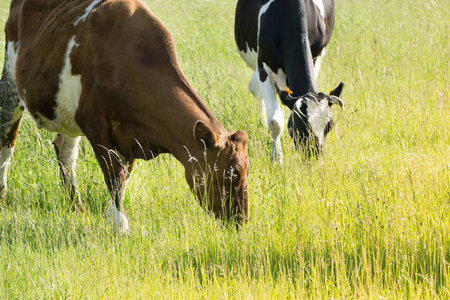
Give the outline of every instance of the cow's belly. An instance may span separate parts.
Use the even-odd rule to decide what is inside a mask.
[[[55,96],[55,107],[54,105],[55,118],[51,119],[48,118],[39,113],[39,109],[30,110],[30,108],[27,104],[27,88],[39,89],[39,87],[30,87],[24,86],[23,91],[19,92],[21,100],[30,112],[31,115],[39,128],[44,128],[53,132],[57,132],[70,137],[74,137],[84,135],[81,129],[75,121],[75,114],[78,107],[81,93],[81,75],[72,75],[72,66],[70,60],[70,54],[73,48],[77,46],[73,36],[69,41],[64,58],[64,65],[59,76],[59,86],[57,94]],[[17,58],[17,53],[14,49],[14,47],[8,47],[8,51],[11,51],[8,63],[11,70],[15,69]],[[12,78],[16,81],[15,72],[11,72]]]

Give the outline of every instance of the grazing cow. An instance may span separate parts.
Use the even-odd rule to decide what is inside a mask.
[[[72,200],[83,210],[75,178],[75,170],[80,136],[86,136],[94,151],[112,198],[107,211],[108,218],[123,232],[128,231],[128,222],[123,212],[124,193],[135,159],[151,159],[162,153],[171,153],[184,165],[186,180],[202,205],[214,213],[217,218],[242,224],[248,220],[247,176],[249,167],[246,145],[249,138],[244,131],[230,132],[218,121],[189,83],[179,67],[172,35],[156,16],[140,0],[12,0],[6,27],[6,50],[4,71],[0,82],[1,122],[0,193],[5,198],[7,174],[22,114],[26,108],[39,127],[58,133],[54,145],[61,168],[61,177]]]
[[[319,153],[322,149],[325,137],[333,126],[332,113],[329,107],[333,104],[338,104],[343,108],[343,102],[338,98],[343,86],[343,82],[328,95],[319,92],[315,80],[319,72],[321,59],[329,42],[333,30],[335,13],[333,0],[238,0],[235,19],[235,38],[240,55],[250,68],[255,70],[248,88],[261,104],[262,114],[262,119],[266,121],[272,138],[272,160],[283,161],[280,137],[284,129],[284,119],[282,110],[276,98],[277,91],[282,102],[292,110],[287,126],[297,148],[301,147],[310,146],[313,153]],[[281,88],[285,88],[287,92],[282,92]]]

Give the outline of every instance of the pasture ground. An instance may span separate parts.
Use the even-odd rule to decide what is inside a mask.
[[[185,183],[182,166],[171,155],[163,155],[150,162],[139,161],[127,187],[125,206],[132,232],[129,238],[117,235],[103,217],[109,198],[99,167],[86,140],[82,142],[78,167],[79,186],[88,211],[83,215],[67,212],[64,192],[51,142],[56,135],[37,129],[27,114],[23,121],[10,174],[7,203],[0,208],[0,299],[128,299],[132,298],[205,299],[448,299],[450,295],[450,130],[449,76],[450,2],[446,0],[403,1],[373,0],[337,0],[336,28],[317,82],[321,91],[327,92],[341,81],[347,83],[342,96],[346,109],[333,108],[337,125],[329,135],[323,159],[308,161],[293,149],[286,131],[283,137],[285,166],[271,165],[269,135],[258,119],[257,104],[246,87],[252,74],[237,54],[233,36],[233,20],[236,1],[193,0],[188,3],[174,0],[147,0],[146,2],[173,33],[182,69],[196,89],[227,129],[245,129],[250,137],[249,151],[251,166],[249,181],[251,220],[239,233],[215,220],[201,209]],[[1,28],[7,18],[9,1],[0,1]],[[3,33],[0,40],[4,49]]]

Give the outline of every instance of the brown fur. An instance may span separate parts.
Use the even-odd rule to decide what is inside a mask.
[[[248,137],[242,130],[235,133],[227,131],[214,116],[188,82],[178,64],[172,35],[156,16],[139,0],[106,0],[97,5],[84,21],[74,27],[74,22],[83,14],[86,8],[94,0],[12,0],[10,15],[6,25],[7,41],[20,41],[16,78],[17,89],[29,112],[35,117],[39,114],[51,120],[55,118],[56,95],[59,88],[59,75],[64,64],[64,56],[69,39],[74,36],[77,45],[70,54],[73,75],[81,75],[82,90],[78,108],[75,115],[76,122],[90,142],[105,176],[105,180],[119,210],[123,209],[120,193],[125,186],[127,170],[109,150],[117,150],[131,167],[136,158],[151,159],[161,153],[171,153],[186,167],[186,178],[191,188],[196,190],[201,200],[206,191],[208,195],[206,206],[218,217],[225,219],[234,218],[239,224],[248,219],[247,175],[249,166],[246,148]],[[212,181],[203,186],[194,186],[196,175],[209,177]],[[238,172],[239,179],[232,182],[225,179],[230,167]],[[222,194],[223,189],[232,191],[225,199]],[[223,205],[224,198],[229,205]],[[204,144],[207,148],[204,156]]]

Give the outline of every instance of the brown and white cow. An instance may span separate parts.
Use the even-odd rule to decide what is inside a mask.
[[[140,0],[12,0],[6,27],[6,50],[4,71],[0,82],[1,122],[0,193],[5,199],[7,176],[22,114],[26,108],[39,127],[58,133],[54,144],[61,168],[61,176],[72,200],[83,210],[75,178],[76,162],[80,137],[84,135],[91,144],[104,175],[104,179],[112,197],[106,214],[122,232],[129,231],[128,222],[123,212],[123,200],[126,184],[136,159],[151,159],[162,153],[171,153],[184,165],[186,180],[202,204],[222,220],[234,220],[238,225],[248,220],[247,178],[249,163],[246,149],[248,137],[244,131],[230,132],[218,121],[189,83],[179,67],[172,35],[156,16]]]

